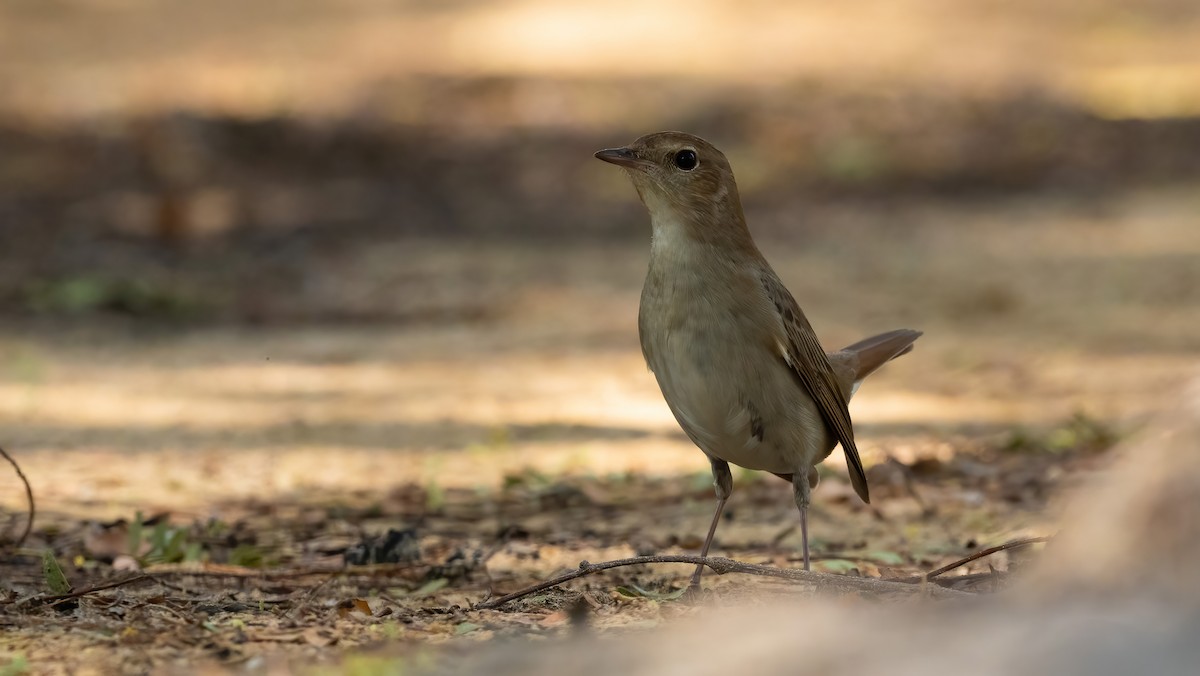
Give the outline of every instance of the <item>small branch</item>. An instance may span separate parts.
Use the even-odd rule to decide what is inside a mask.
[[[29,508],[25,527],[22,533],[17,539],[14,544],[13,549],[17,550],[23,545],[31,531],[35,515],[35,503],[32,489],[29,481],[16,461],[0,446],[0,453],[13,467],[17,475],[23,483]]]
[[[562,584],[569,581],[605,570],[624,566],[661,563],[674,563],[694,565],[705,565],[717,574],[740,573],[785,579],[797,582],[808,583],[842,592],[900,593],[904,594],[925,593],[934,598],[960,598],[972,595],[967,593],[935,586],[917,587],[888,580],[853,577],[744,563],[721,557],[703,557],[692,555],[664,555],[635,557],[592,564],[586,561],[581,562],[579,569],[503,596],[476,604],[473,609],[495,609],[509,602]]]
[[[157,578],[166,576],[173,577],[229,578],[252,580],[282,580],[318,576],[327,576],[348,578],[359,577],[380,577],[399,576],[432,566],[427,563],[378,564],[363,566],[327,566],[278,570],[251,569],[234,566],[215,566],[199,568],[189,564],[161,564],[150,567],[144,572]]]
[[[34,607],[44,605],[54,605],[63,601],[79,598],[97,592],[125,586],[143,581],[150,581],[155,580],[154,576],[139,573],[126,578],[91,586],[65,594],[33,596],[14,602],[14,605],[18,608]]]
[[[984,549],[944,566],[924,575],[923,580],[931,580],[945,573],[984,557],[1003,551],[1033,544],[1049,542],[1050,537],[1033,537],[1015,540],[996,546]]]
[[[191,577],[226,578],[272,581],[318,576],[329,576],[318,587],[322,586],[333,579],[349,577],[386,577],[413,570],[417,566],[391,565],[369,566],[360,571],[350,568],[319,568],[272,571],[242,570],[231,567],[223,570],[203,569],[194,570],[183,567],[172,568],[167,565],[157,566],[123,579],[92,586],[66,594],[33,596],[6,602],[0,601],[0,605],[13,605],[18,608],[52,604],[97,592],[147,580],[151,580],[170,588],[180,589],[166,583],[163,578]]]

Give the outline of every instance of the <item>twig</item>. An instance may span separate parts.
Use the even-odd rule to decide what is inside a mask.
[[[662,556],[646,556],[602,562],[593,564],[583,560],[577,570],[494,599],[487,600],[475,605],[473,609],[494,609],[514,600],[557,586],[569,581],[608,569],[625,566],[660,563],[675,563],[706,566],[717,574],[742,573],[778,578],[809,583],[843,592],[901,593],[906,594],[925,593],[935,598],[960,598],[972,595],[967,593],[935,586],[917,587],[882,579],[852,577],[738,562],[724,557],[703,557],[692,555],[666,555]]]
[[[37,595],[9,601],[0,601],[0,605],[13,605],[16,609],[57,603],[97,592],[143,581],[152,581],[172,589],[183,590],[166,582],[161,578],[180,577],[218,577],[244,579],[279,580],[325,575],[330,577],[316,586],[317,590],[333,579],[349,577],[386,577],[410,571],[422,566],[398,564],[363,567],[361,571],[353,568],[318,568],[277,571],[264,571],[229,569],[223,570],[194,570],[185,568],[163,569],[152,569],[123,579],[92,586],[61,595]]]
[[[152,576],[224,578],[279,580],[324,575],[339,577],[384,577],[403,574],[432,566],[426,562],[414,564],[378,564],[366,566],[300,568],[274,571],[235,567],[209,568],[194,568],[185,564],[177,566],[168,564],[151,567],[146,572]]]
[[[175,578],[186,577],[209,578],[229,578],[249,580],[279,580],[308,577],[323,575],[336,576],[345,574],[347,570],[340,568],[314,568],[273,571],[250,569],[241,570],[236,568],[220,569],[194,569],[185,567],[169,568],[154,566],[148,572],[156,577],[166,577]]]
[[[17,475],[23,483],[29,508],[28,512],[28,516],[24,530],[14,543],[13,549],[17,551],[24,543],[31,531],[35,515],[35,503],[32,489],[29,481],[16,461],[0,446],[0,455],[7,459],[13,467]]]
[[[1048,542],[1050,537],[1033,537],[1015,540],[996,546],[984,549],[928,573],[916,580],[930,580],[950,571],[974,561],[998,552],[1034,544]]]
[[[142,573],[138,573],[129,577],[118,580],[91,586],[65,594],[53,595],[42,595],[30,597],[13,602],[17,608],[21,608],[45,605],[55,605],[63,601],[79,598],[97,592],[124,586],[143,581],[151,581],[155,579],[153,576]]]
[[[879,560],[868,555],[857,555],[843,554],[835,552],[828,552],[820,554],[810,554],[810,561],[820,561],[841,560],[850,561],[858,563],[869,563],[877,565],[887,566],[889,564],[882,564]],[[803,562],[803,556],[790,556],[785,559],[790,563]]]

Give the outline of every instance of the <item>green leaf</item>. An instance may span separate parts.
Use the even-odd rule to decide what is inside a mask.
[[[455,626],[455,635],[463,635],[477,630],[481,628],[481,625],[469,622],[463,622]]]
[[[447,586],[449,582],[449,579],[443,577],[430,580],[417,589],[411,592],[411,596],[427,596]]]
[[[198,562],[203,560],[203,551],[201,543],[193,542],[187,545],[184,551],[183,560],[187,562]]]
[[[42,556],[44,580],[51,591],[56,595],[61,595],[71,593],[71,586],[67,580],[61,568],[56,560],[52,550],[45,549]]]
[[[251,568],[258,568],[263,567],[265,559],[263,552],[257,547],[253,545],[243,543],[236,546],[229,554],[229,564]]]
[[[881,564],[892,566],[904,565],[906,561],[901,555],[895,552],[883,550],[875,550],[867,553],[867,557]]]
[[[165,521],[160,521],[155,525],[151,535],[150,541],[154,550],[160,554],[166,550],[166,546],[168,539],[168,531]]]
[[[848,573],[858,568],[858,564],[852,561],[844,559],[831,559],[817,562],[817,565],[828,572],[835,573]]]

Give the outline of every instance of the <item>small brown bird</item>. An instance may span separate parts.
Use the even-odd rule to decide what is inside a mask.
[[[649,268],[641,298],[638,324],[643,354],[673,414],[689,438],[709,457],[718,502],[701,554],[706,557],[733,483],[728,463],[773,473],[791,483],[800,514],[805,570],[809,569],[807,510],[818,476],[815,466],[842,444],[852,485],[864,502],[869,502],[867,481],[856,447],[847,403],[864,378],[888,361],[909,351],[922,332],[904,329],[879,334],[827,355],[801,309],[757,248],[746,225],[733,173],[725,155],[703,139],[677,131],[645,135],[626,147],[599,150],[594,157],[625,168],[651,217],[652,237]],[[690,585],[698,586],[703,566],[697,568]]]

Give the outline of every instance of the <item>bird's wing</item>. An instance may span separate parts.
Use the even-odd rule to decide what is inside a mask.
[[[824,421],[843,448],[852,485],[862,501],[870,503],[867,481],[854,439],[847,398],[844,394],[829,360],[809,322],[790,293],[772,271],[764,270],[760,280],[781,321],[784,332],[777,344],[781,356],[796,375],[816,404]]]

